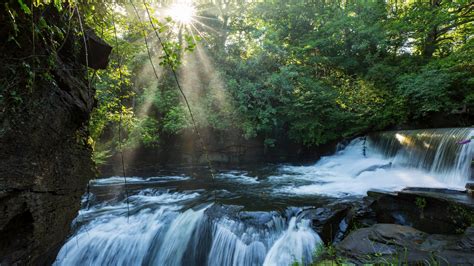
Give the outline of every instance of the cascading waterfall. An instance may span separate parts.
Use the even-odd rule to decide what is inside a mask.
[[[412,168],[423,169],[438,177],[438,179],[449,184],[464,185],[471,175],[471,164],[473,149],[473,145],[469,143],[465,144],[459,144],[464,140],[470,139],[474,134],[473,128],[447,128],[445,129],[431,129],[419,130],[393,131],[374,134],[369,137],[370,144],[374,149],[379,151],[387,158],[391,158],[394,166],[400,166]]]
[[[221,219],[215,224],[214,233],[214,239],[209,256],[209,265],[217,266],[222,265],[233,265],[237,266],[252,265],[289,265],[297,261],[307,264],[312,261],[312,255],[318,245],[322,243],[320,237],[312,230],[308,220],[302,219],[297,222],[297,218],[293,215],[288,222],[280,216],[271,216],[261,213],[259,218],[272,218],[266,222],[262,228],[247,225],[240,221],[229,220],[228,218]]]
[[[301,220],[298,224],[296,221],[296,217],[292,217],[287,230],[276,242],[272,247],[265,258],[264,265],[290,265],[295,260],[306,264],[311,263],[313,254],[317,247],[317,245],[321,243],[321,239],[311,228],[308,220]]]
[[[75,222],[91,219],[89,223],[81,227],[78,232],[63,246],[54,265],[141,265],[145,260],[146,255],[156,236],[166,231],[172,221],[179,222],[186,219],[190,222],[195,222],[195,220],[187,218],[192,215],[197,216],[202,213],[189,210],[181,214],[178,212],[181,208],[177,203],[197,197],[196,193],[188,194],[160,192],[154,194],[143,193],[130,197],[131,215],[127,218],[126,206],[123,202],[113,206],[105,205],[99,205],[87,210],[82,210]],[[146,207],[150,202],[161,205],[154,209]],[[183,241],[187,239],[179,239],[174,241]],[[168,244],[175,245],[174,242]],[[194,226],[188,224],[185,226]]]
[[[205,209],[195,211],[190,208],[173,220],[163,238],[155,238],[155,241],[162,243],[160,248],[157,251],[157,253],[150,255],[153,257],[148,261],[152,265],[160,265],[158,264],[174,266],[182,265],[183,256],[186,250],[185,248],[188,244],[192,236],[192,234],[201,220]]]
[[[249,212],[247,219],[254,222],[245,223],[234,217],[225,215],[221,218],[210,218],[206,213],[212,205],[202,205],[184,210],[183,202],[198,197],[197,193],[181,193],[165,191],[150,192],[149,188],[145,192],[131,197],[131,215],[128,219],[122,202],[115,206],[99,205],[87,211],[82,211],[76,222],[82,219],[92,219],[84,226],[63,246],[54,265],[216,265],[234,265],[238,266],[259,265],[288,265],[296,261],[308,263],[312,261],[311,253],[323,242],[311,228],[308,220],[298,219],[294,215],[288,219],[275,212]],[[278,256],[283,252],[285,256]]]
[[[193,177],[176,174],[154,177],[128,177],[130,217],[127,217],[127,208],[122,178],[113,177],[92,181],[89,195],[84,195],[84,207],[74,222],[75,234],[62,246],[54,265],[203,265],[218,266],[235,265],[241,266],[252,265],[285,266],[297,261],[306,264],[311,264],[316,249],[323,243],[311,225],[311,221],[304,219],[304,206],[321,207],[328,202],[347,197],[362,197],[371,189],[396,190],[409,186],[463,188],[470,175],[474,144],[464,141],[473,137],[473,128],[457,128],[383,132],[356,139],[345,146],[340,145],[336,154],[321,158],[316,164],[303,166],[280,165],[272,172],[263,176],[254,174],[250,171],[222,171],[217,176],[217,182],[205,179],[197,180]],[[215,204],[212,199],[215,190],[222,196],[220,204]],[[242,211],[246,207],[251,207],[259,211]],[[300,205],[291,205],[298,201]]]
[[[398,190],[407,187],[432,187],[462,189],[471,176],[471,164],[474,147],[473,143],[462,144],[458,143],[469,139],[474,135],[474,128],[456,128],[454,129],[436,129],[401,131],[392,131],[373,134],[366,138],[356,138],[333,155],[321,158],[316,164],[309,166],[284,166],[281,173],[269,178],[278,181],[291,180],[291,184],[276,188],[277,192],[286,194],[309,195],[317,194],[338,197],[352,195],[364,195],[369,189]]]
[[[224,218],[214,225],[214,234],[215,238],[212,245],[209,257],[209,265],[217,266],[222,265],[252,265],[252,263],[260,266],[263,262],[267,249],[264,243],[265,239],[261,239],[270,233],[264,230],[259,230],[252,227],[246,228],[243,223]]]

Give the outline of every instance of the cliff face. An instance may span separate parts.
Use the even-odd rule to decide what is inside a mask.
[[[2,121],[4,131],[0,139],[0,213],[0,260],[5,262],[47,260],[52,259],[43,255],[48,254],[54,258],[56,250],[68,234],[71,220],[75,217],[80,206],[80,198],[84,191],[88,180],[94,177],[94,167],[91,159],[91,150],[78,139],[93,105],[93,94],[81,81],[76,81],[69,86],[59,80],[72,78],[64,73],[49,82],[44,82],[37,86],[36,91],[21,113],[15,114]]]
[[[201,133],[207,149],[208,157],[213,167],[220,168],[257,165],[266,163],[313,162],[322,156],[334,153],[336,149],[336,142],[329,143],[312,148],[306,148],[302,145],[293,142],[285,137],[278,138],[276,147],[265,147],[263,137],[245,139],[241,132],[229,130],[221,131],[215,131],[204,129]],[[190,130],[174,136],[166,136],[162,138],[162,145],[155,147],[141,147],[125,150],[123,154],[126,174],[130,176],[151,175],[164,168],[199,166],[208,166],[207,159],[200,141],[195,133]],[[117,154],[108,159],[99,169],[102,176],[122,175],[121,155]]]
[[[72,27],[66,40],[60,50],[54,50],[38,37],[37,44],[31,41],[27,25],[31,26],[31,18],[18,12],[15,22],[20,31],[24,30],[23,34],[15,36],[15,41],[10,40],[12,23],[5,14],[5,10],[0,10],[0,58],[2,63],[0,75],[0,163],[0,265],[18,264],[46,264],[53,261],[59,248],[70,232],[70,224],[76,215],[81,203],[81,196],[85,191],[88,180],[94,177],[95,171],[91,156],[91,150],[87,143],[87,133],[86,126],[91,111],[95,104],[94,95],[95,91],[89,86],[86,77],[86,68],[81,62],[81,49],[76,49],[82,39]],[[56,26],[66,33],[65,20],[54,8],[46,7],[39,12],[50,26]],[[33,20],[38,20],[40,16],[34,16]]]

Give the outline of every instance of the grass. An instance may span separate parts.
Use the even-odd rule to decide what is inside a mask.
[[[311,266],[328,266],[371,265],[375,266],[384,265],[422,265],[437,266],[442,264],[448,264],[450,263],[438,255],[434,252],[430,253],[430,256],[422,261],[414,262],[408,260],[408,249],[404,247],[394,254],[385,256],[381,253],[375,253],[368,255],[364,258],[351,259],[340,254],[335,246],[331,244],[327,245],[319,245],[314,252],[313,258],[315,262],[308,265]],[[296,261],[291,264],[293,266],[301,266],[306,265],[301,262]]]

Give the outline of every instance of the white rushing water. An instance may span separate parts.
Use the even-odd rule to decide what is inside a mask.
[[[258,184],[259,182],[257,177],[255,177],[249,176],[247,172],[243,171],[228,171],[228,172],[217,174],[216,178],[223,180],[241,182],[239,183],[250,184]]]
[[[334,155],[324,157],[315,164],[310,166],[282,166],[283,174],[269,177],[274,180],[292,180],[292,184],[275,188],[276,192],[301,195],[306,194],[318,194],[338,197],[350,195],[365,195],[369,189],[378,189],[392,191],[408,187],[435,187],[442,188],[463,189],[465,184],[469,180],[474,143],[458,144],[463,140],[470,139],[473,135],[473,130],[469,128],[462,129],[447,129],[416,131],[405,131],[382,133],[376,137],[380,139],[356,139]],[[298,185],[298,180],[307,182],[302,185]]]
[[[160,183],[158,182],[177,181],[188,180],[191,178],[190,177],[180,175],[182,176],[175,176],[153,177],[144,178],[138,177],[127,177],[127,183],[151,183],[155,182]],[[113,177],[91,180],[91,184],[98,185],[111,185],[118,184],[120,185],[124,183],[124,178],[119,176],[113,176]]]
[[[461,189],[470,177],[471,163],[474,147],[473,143],[459,144],[473,136],[473,128],[389,132],[381,133],[369,137],[356,139],[333,155],[324,157],[314,164],[305,166],[280,166],[277,173],[268,177],[256,176],[247,171],[233,171],[221,172],[213,182],[200,180],[183,175],[160,176],[147,178],[131,177],[126,179],[133,188],[128,199],[128,207],[124,195],[123,178],[113,177],[91,181],[92,193],[84,198],[84,205],[89,207],[89,196],[93,201],[91,207],[82,209],[74,223],[77,231],[61,248],[54,265],[205,265],[216,266],[237,265],[242,266],[259,265],[272,266],[289,265],[296,261],[306,264],[312,263],[314,253],[323,242],[311,226],[311,222],[297,214],[302,210],[285,205],[286,211],[244,211],[232,210],[236,206],[214,204],[210,197],[209,186],[218,191],[226,191],[230,198],[241,200],[235,204],[257,204],[270,194],[270,202],[302,197],[309,199],[328,196],[339,198],[349,196],[364,196],[369,189],[397,190],[408,186],[437,187]],[[177,183],[184,184],[180,191]]]
[[[302,220],[298,223],[296,222],[296,218],[294,217],[290,220],[288,228],[280,238],[276,242],[269,251],[263,264],[268,266],[275,265],[289,265],[295,261],[306,263],[310,263],[312,261],[312,257],[317,247],[322,242],[318,234],[315,233],[311,228],[308,220]]]
[[[179,202],[197,197],[197,193],[186,194],[165,192],[148,193],[144,193],[130,197],[130,208],[132,213],[128,218],[126,205],[122,203],[114,206],[104,205],[99,205],[87,210],[81,211],[76,221],[87,219],[89,215],[99,215],[84,226],[64,245],[58,255],[55,265],[141,265],[144,261],[147,251],[152,244],[155,236],[166,229],[171,221],[182,219],[183,215],[187,217],[192,210],[180,214]],[[142,205],[151,203],[160,204],[156,209],[141,208]]]
[[[205,211],[212,205],[208,204],[200,207],[185,209],[182,203],[199,197],[199,193],[193,192],[183,193],[145,189],[139,193],[130,197],[130,216],[127,218],[126,205],[122,202],[115,205],[100,204],[88,210],[82,210],[76,221],[89,220],[67,242],[60,251],[54,265],[217,265],[288,265],[296,261],[310,263],[312,259],[311,254],[322,241],[311,228],[308,220],[297,220],[293,215],[289,221],[275,212],[252,212],[251,219],[263,221],[252,225],[225,216],[212,219],[205,216]],[[279,254],[286,254],[282,258]]]
[[[214,226],[214,238],[209,256],[208,265],[218,266],[221,265],[237,265],[241,266],[248,265],[289,265],[295,262],[311,263],[312,259],[312,255],[318,245],[322,244],[320,237],[311,228],[308,220],[300,220],[297,224],[296,217],[292,217],[288,224],[284,218],[274,216],[266,224],[265,228],[258,228],[246,225],[242,222],[230,220],[225,218],[218,221]]]

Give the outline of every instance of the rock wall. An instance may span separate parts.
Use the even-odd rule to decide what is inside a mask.
[[[81,197],[85,190],[88,180],[95,176],[95,168],[91,158],[91,150],[87,143],[87,135],[86,125],[95,102],[94,97],[95,91],[87,85],[86,68],[81,62],[77,47],[80,39],[74,27],[70,30],[68,39],[59,50],[52,51],[47,42],[37,41],[33,50],[28,28],[32,26],[30,18],[21,12],[16,5],[17,1],[10,1],[10,8],[18,11],[15,23],[23,34],[16,36],[15,42],[10,39],[12,24],[2,7],[0,11],[0,79],[1,83],[0,122],[0,265],[21,264],[36,265],[49,264],[54,260],[58,250],[70,232],[70,225],[80,207]],[[47,6],[42,10],[37,10],[50,26],[54,25],[66,33],[65,18],[54,8]]]
[[[211,162],[213,167],[235,167],[254,164],[289,162],[308,163],[316,161],[320,156],[334,153],[337,142],[330,143],[317,147],[307,148],[284,137],[277,139],[275,147],[265,147],[263,138],[259,137],[248,139],[244,138],[242,132],[235,130],[220,131],[207,129],[200,129]],[[163,136],[162,144],[158,147],[140,147],[124,151],[124,161],[127,175],[144,175],[151,174],[158,170],[169,167],[208,166],[207,159],[200,141],[195,133],[190,130],[174,136]],[[118,154],[108,159],[105,165],[99,167],[101,176],[122,175],[121,160],[120,155]]]

